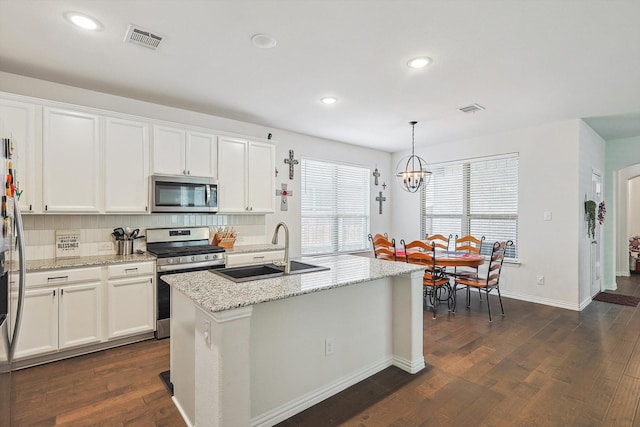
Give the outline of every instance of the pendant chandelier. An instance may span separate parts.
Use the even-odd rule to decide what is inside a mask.
[[[396,176],[402,189],[408,192],[414,193],[418,191],[422,185],[427,185],[430,179],[431,173],[425,160],[414,154],[415,139],[414,138],[414,130],[417,123],[415,120],[408,123],[412,126],[412,148],[411,155],[400,160],[396,168]]]

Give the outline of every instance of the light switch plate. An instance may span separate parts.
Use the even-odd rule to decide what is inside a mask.
[[[544,221],[551,221],[552,219],[552,212],[550,211],[545,211],[543,217],[544,217]]]

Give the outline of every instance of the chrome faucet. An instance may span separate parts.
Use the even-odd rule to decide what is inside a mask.
[[[285,242],[284,265],[284,274],[290,274],[289,247],[289,231],[287,225],[283,222],[279,222],[276,226],[272,240],[272,244],[278,244],[278,232],[281,227],[283,227],[285,231]]]

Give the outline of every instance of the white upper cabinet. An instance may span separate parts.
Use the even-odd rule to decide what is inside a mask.
[[[211,177],[217,178],[217,138],[215,135],[199,132],[187,131],[187,141],[185,157],[186,157],[186,169],[189,175]]]
[[[232,138],[220,137],[218,143],[218,173],[219,185],[218,189],[220,212],[231,213],[237,212],[262,213],[274,212],[275,198],[275,145],[255,142]]]
[[[217,151],[215,135],[178,128],[155,125],[153,131],[153,173],[158,174],[181,175],[216,177]]]
[[[116,118],[106,117],[105,122],[104,156],[105,172],[104,182],[105,206],[105,213],[148,213],[149,161],[149,126],[145,123]]]
[[[36,105],[8,99],[0,98],[0,138],[12,138],[14,149],[12,160],[15,181],[18,188],[22,193],[19,200],[22,213],[41,212],[41,186],[37,183],[41,182],[41,168],[38,162],[40,144],[35,142],[41,138],[41,107]]]
[[[275,208],[275,145],[249,141],[248,150],[248,179],[249,183],[248,188],[248,197],[250,210],[253,212],[274,212]]]
[[[45,212],[57,212],[100,213],[102,206],[101,163],[99,130],[100,120],[99,116],[82,112],[62,109],[44,107],[43,147],[43,202]]]

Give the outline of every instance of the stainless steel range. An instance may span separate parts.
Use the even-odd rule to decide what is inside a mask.
[[[210,231],[208,227],[183,227],[179,228],[146,229],[147,250],[157,257],[157,312],[156,339],[170,337],[170,286],[160,279],[160,276],[170,273],[179,273],[216,268],[223,268],[225,264],[225,249],[217,246],[210,245]]]

